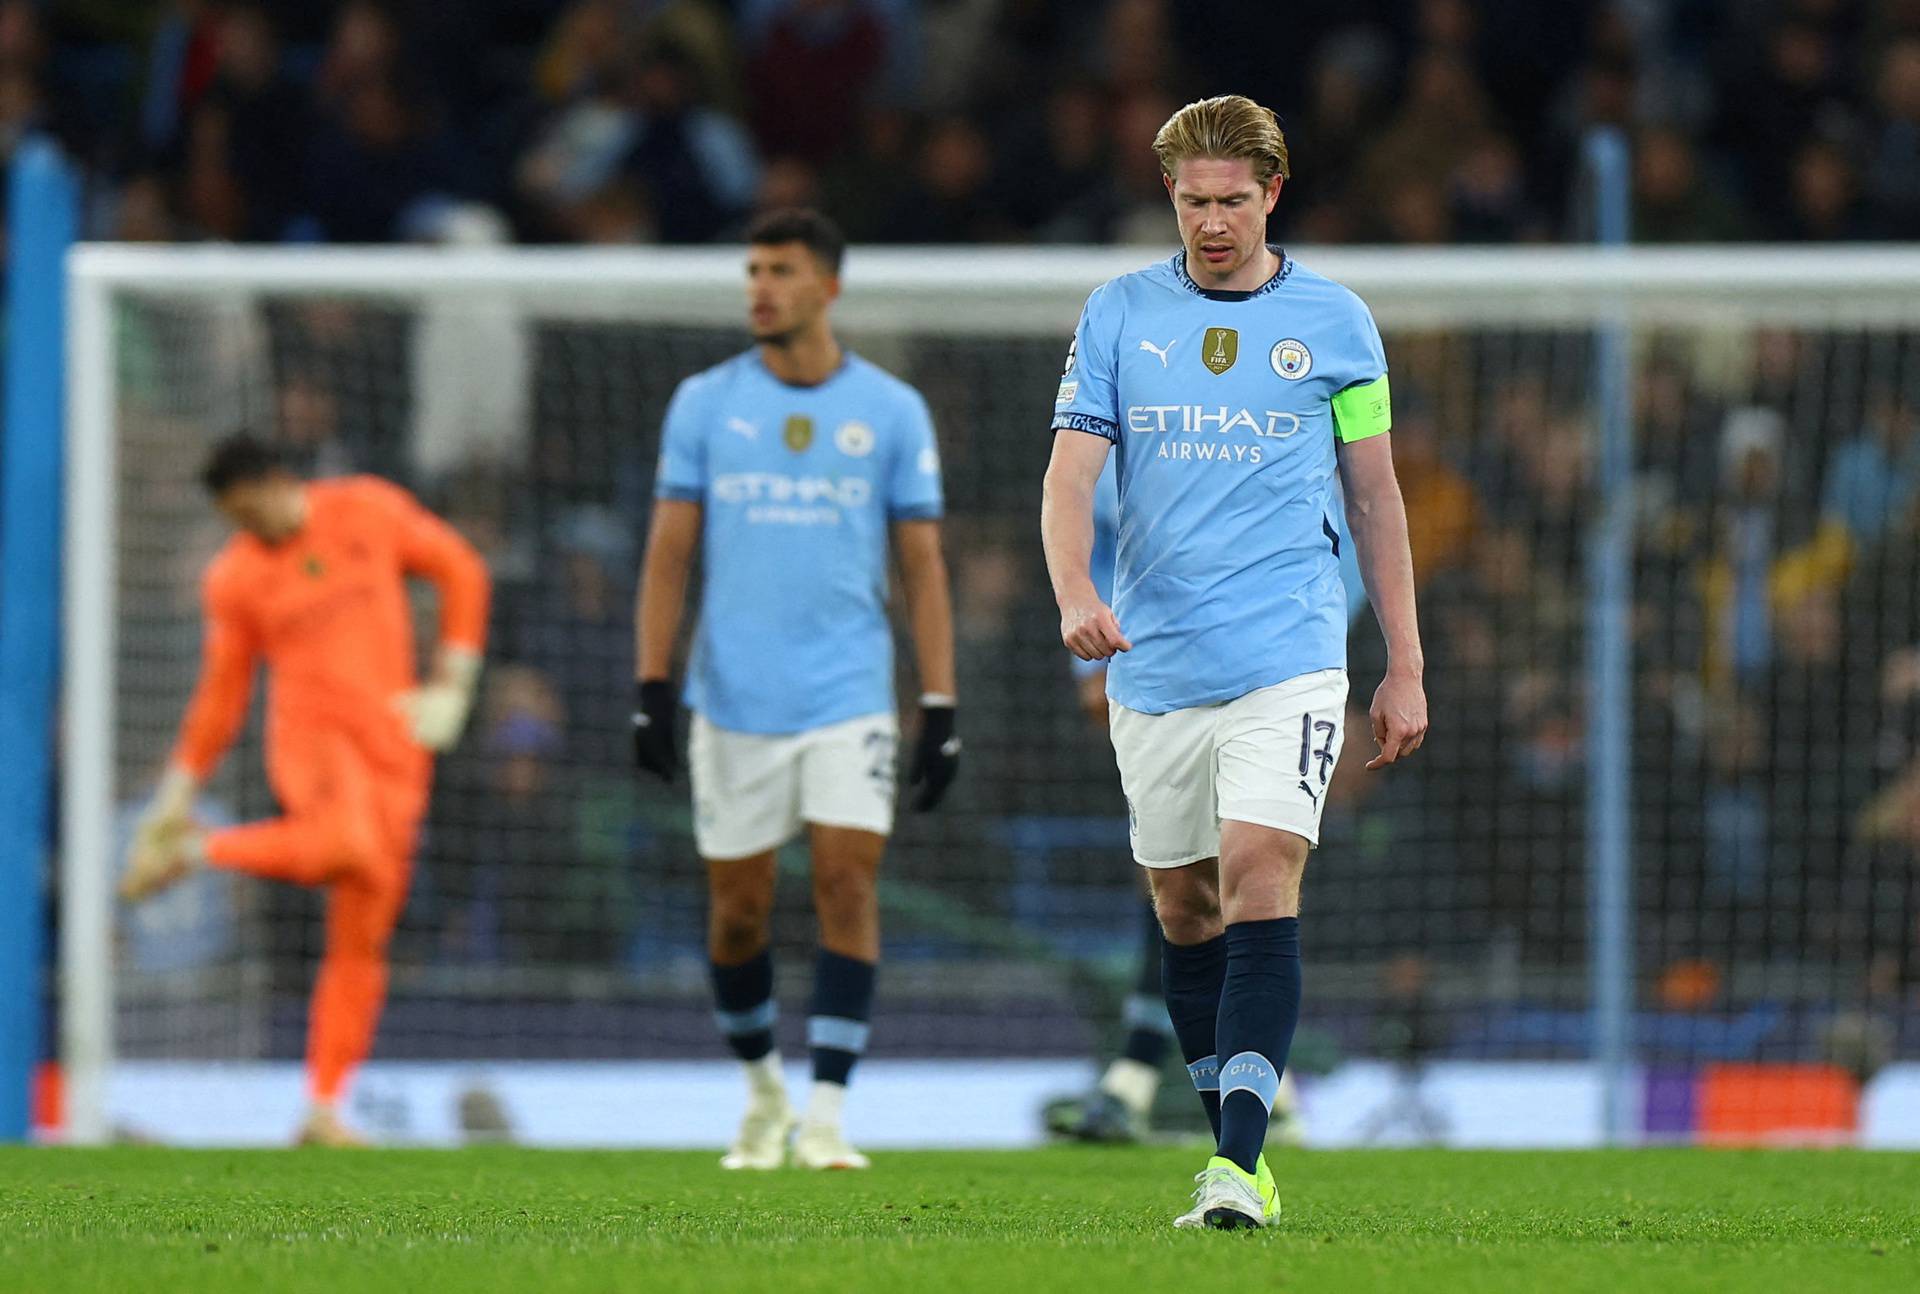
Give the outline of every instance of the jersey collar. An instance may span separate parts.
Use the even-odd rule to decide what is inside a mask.
[[[1230,302],[1245,301],[1263,296],[1279,288],[1290,275],[1294,264],[1279,244],[1268,244],[1268,248],[1278,256],[1279,266],[1273,276],[1258,288],[1246,291],[1222,290],[1204,288],[1191,278],[1187,270],[1187,259],[1184,249],[1172,258],[1172,267],[1180,283],[1193,293],[1213,301]]]
[[[762,357],[761,349],[757,344],[751,348],[752,362],[761,374],[780,387],[792,391],[818,391],[828,386],[850,370],[854,357],[850,348],[842,344],[840,363],[819,382],[814,384],[799,384],[788,382],[775,374]]]

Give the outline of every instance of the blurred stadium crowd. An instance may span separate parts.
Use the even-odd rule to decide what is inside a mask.
[[[1298,176],[1276,215],[1276,234],[1301,242],[1495,243],[1575,236],[1570,200],[1578,136],[1593,123],[1622,123],[1636,134],[1635,233],[1642,241],[1920,237],[1920,0],[1355,0],[1332,6],[1249,0],[317,0],[302,4],[241,0],[7,0],[0,4],[0,154],[35,127],[64,136],[98,179],[90,233],[123,239],[364,242],[453,238],[559,242],[701,242],[727,238],[758,208],[806,201],[830,210],[859,242],[1165,242],[1159,178],[1145,145],[1175,105],[1203,94],[1243,91],[1282,111]]]
[[[1639,426],[1633,781],[1638,958],[1649,1008],[1671,1012],[1673,1034],[1648,1036],[1648,1053],[1676,1058],[1822,1055],[1833,1009],[1869,1013],[1878,1059],[1920,1048],[1920,336],[1809,325],[1691,329],[1648,338],[1634,397]],[[507,1045],[491,1022],[445,1031],[479,972],[497,1005],[566,990],[645,1002],[591,1046],[701,1051],[711,1043],[693,962],[703,898],[680,797],[638,787],[626,751],[633,590],[657,424],[674,381],[737,350],[735,331],[565,318],[536,320],[521,348],[488,345],[487,368],[520,394],[509,419],[540,436],[437,444],[438,387],[493,386],[432,338],[438,323],[380,305],[279,302],[265,312],[266,424],[316,473],[371,469],[411,484],[483,548],[498,580],[489,673],[470,736],[444,759],[400,947],[399,1006],[430,1022],[388,1046]],[[1330,790],[1313,922],[1326,1022],[1364,1048],[1375,1012],[1395,1009],[1374,975],[1416,956],[1446,1011],[1422,1009],[1436,1047],[1467,1055],[1579,1055],[1586,1043],[1586,536],[1593,516],[1589,333],[1458,326],[1387,332],[1396,380],[1395,452],[1409,511],[1437,723],[1422,758],[1389,779],[1359,773],[1367,742],[1351,742]],[[940,815],[904,818],[890,860],[889,948],[900,988],[884,1047],[909,1054],[1073,1048],[1084,1038],[1056,972],[1128,940],[1135,901],[1111,764],[1077,708],[1033,531],[1044,409],[1063,351],[1059,340],[942,334],[935,328],[861,342],[927,394],[943,439],[968,771]],[[130,310],[127,425],[141,519],[165,499],[172,522],[129,520],[129,573],[165,592],[164,633],[128,634],[124,649],[148,737],[127,742],[129,793],[144,796],[191,679],[197,634],[196,572],[220,535],[189,478],[207,411],[233,383],[195,355],[214,332],[160,300]],[[1362,607],[1352,637],[1356,726],[1381,666],[1379,633]],[[231,759],[230,808],[244,816],[270,808],[256,755]],[[309,895],[252,886],[276,931],[306,929]],[[783,947],[811,937],[804,886],[788,887],[775,916]],[[284,932],[268,941],[296,1004],[303,940]],[[511,1016],[529,1053],[574,1014]],[[998,967],[912,989],[911,965]]]

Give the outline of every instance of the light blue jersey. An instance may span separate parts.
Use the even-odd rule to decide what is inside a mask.
[[[790,386],[775,378],[753,349],[681,382],[667,409],[656,483],[656,497],[703,504],[703,603],[684,702],[719,728],[761,734],[791,733],[894,709],[892,635],[886,608],[890,522],[938,518],[943,511],[939,459],[929,410],[915,389],[851,352],[830,379],[815,387]]]
[[[1340,578],[1335,505],[1336,437],[1349,442],[1387,431],[1390,417],[1383,346],[1370,314],[1353,292],[1283,257],[1276,277],[1253,293],[1207,291],[1190,279],[1181,254],[1094,290],[1083,311],[1059,386],[1052,426],[1059,432],[1094,433],[1114,442],[1120,503],[1112,606],[1134,649],[1112,659],[1108,695],[1127,709],[1153,714],[1223,701],[1308,673],[1346,666],[1346,593]]]

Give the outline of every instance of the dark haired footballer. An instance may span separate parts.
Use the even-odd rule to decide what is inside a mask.
[[[865,1168],[868,1159],[846,1142],[842,1113],[849,1077],[867,1042],[880,943],[876,877],[893,822],[896,738],[892,636],[887,607],[890,543],[897,555],[923,695],[910,779],[915,809],[932,809],[958,771],[951,611],[941,542],[942,482],[932,419],[918,391],[839,345],[829,323],[845,244],[838,230],[818,213],[785,210],[764,216],[749,229],[747,265],[751,349],[680,383],[666,413],[637,613],[636,761],[668,782],[677,773],[676,716],[681,699],[692,712],[689,752],[696,848],[707,864],[710,900],[708,944],[719,1028],[744,1067],[749,1105],[723,1168],[772,1170],[792,1157],[806,1168]],[[820,939],[807,1032],[814,1083],[796,1131],[775,1045],[774,970],[768,942],[777,849],[804,830],[808,838]],[[671,658],[696,548],[703,558],[700,617],[683,693],[673,687]]]

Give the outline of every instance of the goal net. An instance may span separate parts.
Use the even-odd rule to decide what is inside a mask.
[[[1411,518],[1434,732],[1404,768],[1365,774],[1364,710],[1384,661],[1379,633],[1355,590],[1352,731],[1306,886],[1307,1005],[1296,1054],[1311,1140],[1481,1143],[1773,1138],[1920,1142],[1920,609],[1920,254],[1885,252],[1336,251],[1300,256],[1367,299],[1385,335],[1395,392],[1394,448]],[[243,426],[275,438],[311,473],[375,472],[406,484],[481,547],[498,583],[487,672],[467,737],[443,760],[394,954],[391,1002],[352,1114],[388,1137],[431,1141],[506,1134],[553,1142],[717,1142],[735,1112],[705,986],[703,884],[683,789],[640,783],[627,758],[632,598],[664,405],[677,380],[743,347],[737,253],[86,248],[72,259],[62,1010],[72,1138],[272,1139],[291,1126],[321,910],[313,893],[213,873],[133,912],[110,901],[131,823],[160,770],[198,665],[197,576],[224,536],[194,479],[206,446]],[[953,1093],[870,1139],[965,1144],[1029,1137],[1039,1099],[1090,1077],[1132,981],[1141,900],[1109,749],[1078,708],[1040,556],[1036,515],[1054,385],[1085,292],[1151,252],[855,252],[837,322],[850,345],[926,394],[942,439],[966,754],[962,779],[939,813],[903,816],[884,871],[885,960],[864,1083]],[[787,851],[774,923],[785,1054],[800,1057],[813,928],[802,850]],[[1595,924],[1624,895],[1626,1067],[1597,1051]],[[255,718],[196,808],[213,823],[271,814]],[[1609,520],[1632,530],[1617,567],[1631,598],[1609,609],[1595,537]],[[1632,438],[1632,482],[1609,497],[1595,469],[1609,435]],[[1608,641],[1629,654],[1628,686],[1609,691],[1590,665]],[[1631,733],[1624,761],[1594,757],[1600,724]],[[1600,849],[1594,814],[1622,811],[1625,848]],[[1166,1118],[1197,1120],[1197,1106],[1168,1083]],[[1624,1099],[1628,1124],[1603,1126],[1607,1097]]]

